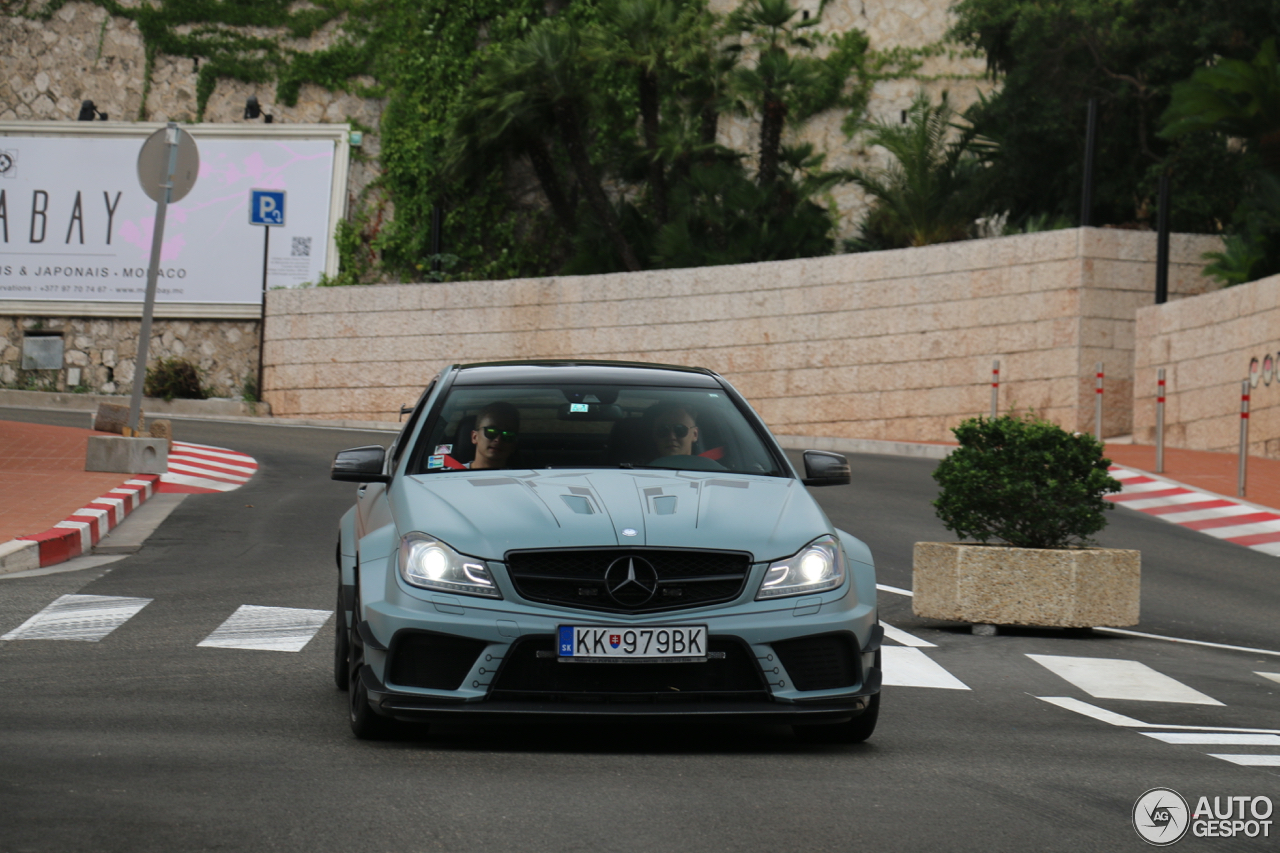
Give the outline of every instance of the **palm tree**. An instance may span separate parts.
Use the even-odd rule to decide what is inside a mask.
[[[965,239],[974,220],[982,214],[986,198],[987,176],[985,167],[974,151],[982,142],[969,131],[954,135],[953,114],[945,91],[938,106],[932,105],[926,93],[920,92],[908,110],[906,124],[875,120],[864,125],[869,145],[884,147],[895,161],[885,168],[854,170],[853,178],[875,201],[863,232],[875,231],[883,247],[918,246]]]

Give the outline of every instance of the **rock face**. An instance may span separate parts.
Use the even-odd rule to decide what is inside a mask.
[[[1140,599],[1140,551],[1111,549],[1037,549],[924,542],[914,544],[913,611],[921,617],[983,624],[1064,627],[1128,626],[1138,624]]]

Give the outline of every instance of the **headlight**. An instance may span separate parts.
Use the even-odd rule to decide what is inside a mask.
[[[402,537],[399,550],[398,563],[401,577],[412,586],[433,590],[496,598],[502,597],[483,561],[462,555],[446,544],[423,533],[411,532]]]
[[[793,556],[770,563],[755,600],[808,594],[835,588],[843,583],[845,576],[844,557],[834,536],[826,535],[815,540]]]

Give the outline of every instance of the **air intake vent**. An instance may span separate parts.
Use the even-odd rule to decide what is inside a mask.
[[[487,645],[485,641],[449,635],[423,632],[400,632],[396,636],[389,651],[388,682],[395,685],[432,689],[457,690]]]
[[[856,642],[852,634],[842,633],[817,635],[773,643],[773,648],[797,689],[802,691],[831,689],[856,686],[861,680],[860,665]]]

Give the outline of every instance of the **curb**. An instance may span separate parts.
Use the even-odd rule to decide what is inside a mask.
[[[153,495],[160,480],[160,475],[146,474],[133,477],[44,532],[22,536],[0,545],[0,574],[46,567],[60,563],[89,552],[98,541]]]

